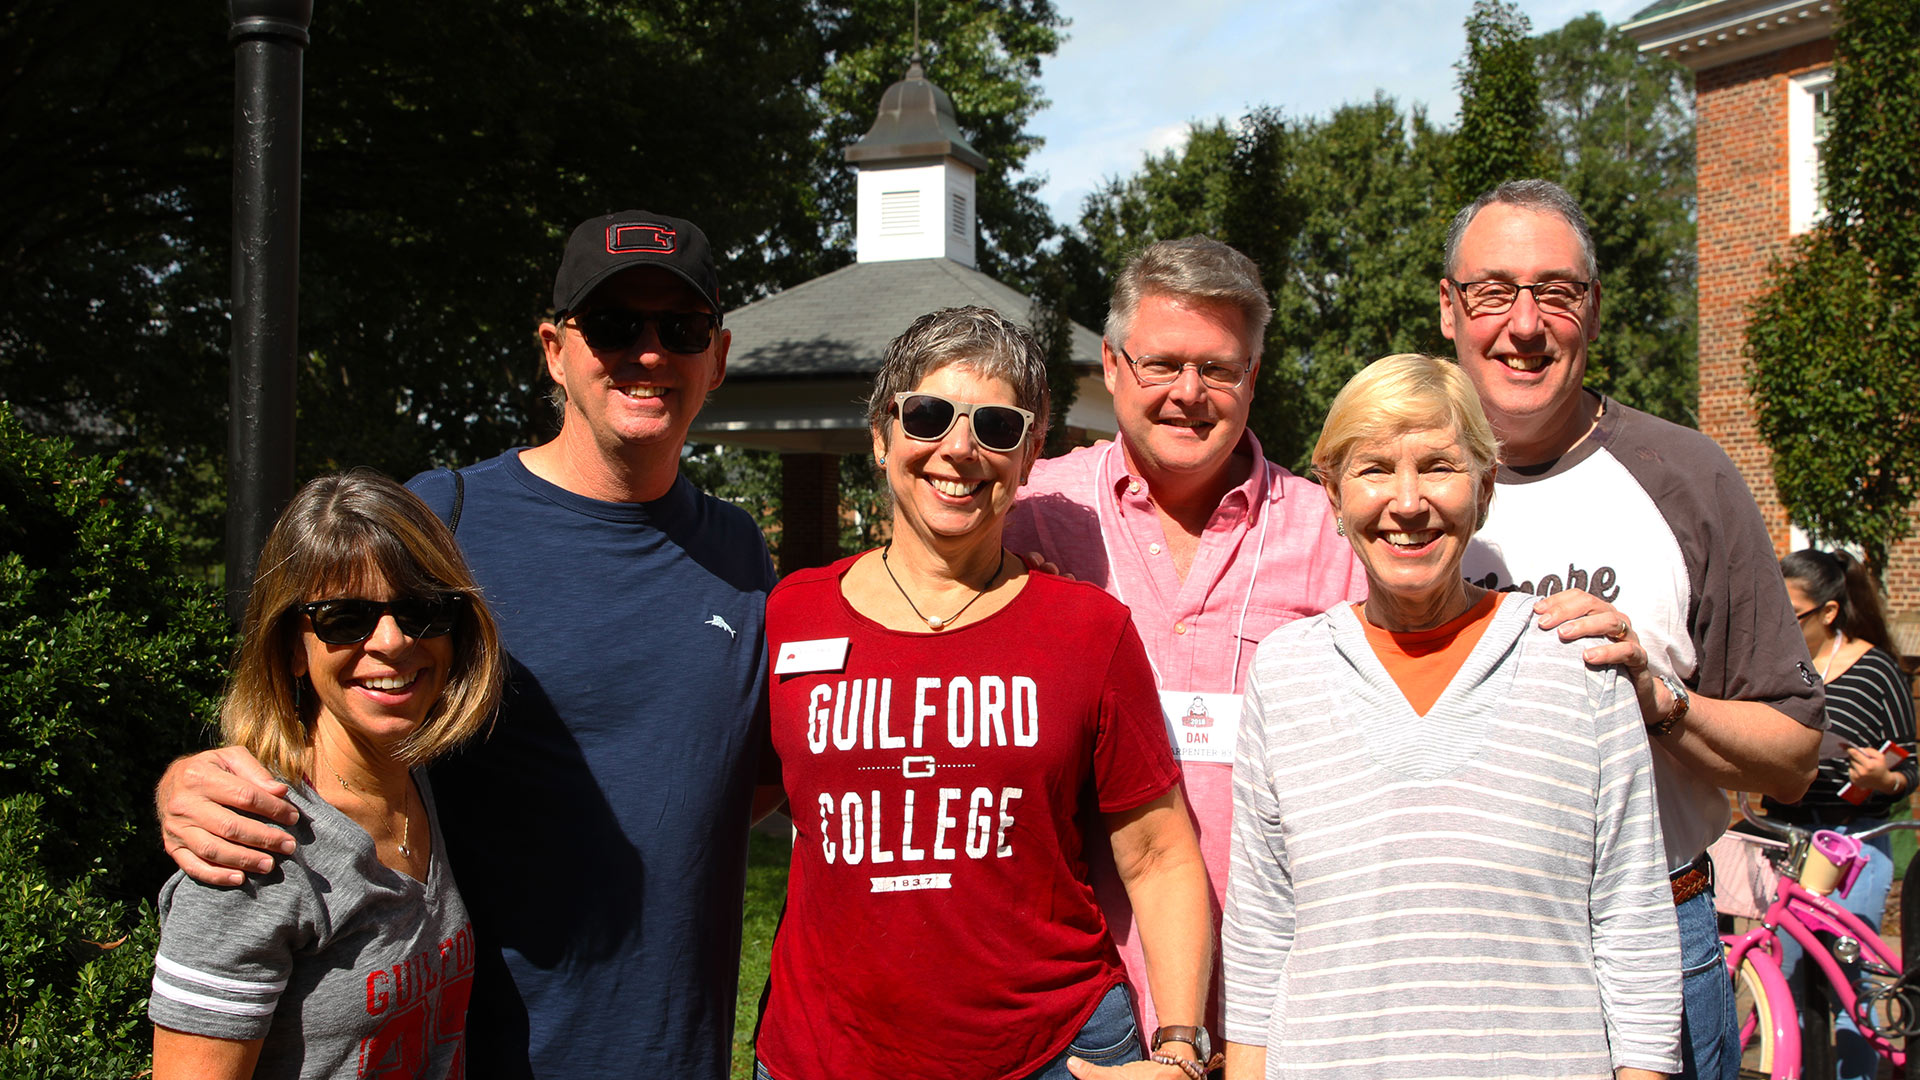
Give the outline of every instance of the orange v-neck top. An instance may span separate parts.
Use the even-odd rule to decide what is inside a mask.
[[[1376,627],[1365,618],[1364,603],[1353,603],[1353,609],[1378,659],[1417,714],[1424,716],[1436,702],[1491,623],[1502,594],[1490,590],[1465,613],[1437,627],[1417,632],[1396,632]]]

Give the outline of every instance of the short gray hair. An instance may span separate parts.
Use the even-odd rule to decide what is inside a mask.
[[[1590,281],[1599,275],[1594,245],[1587,217],[1571,194],[1555,182],[1536,178],[1505,182],[1481,196],[1455,216],[1449,229],[1444,252],[1444,273],[1453,277],[1456,273],[1458,252],[1464,233],[1481,210],[1496,203],[1556,217],[1572,228],[1578,237],[1585,273]]]
[[[1044,353],[1031,331],[987,307],[969,306],[943,309],[921,316],[889,344],[867,405],[869,426],[890,441],[889,419],[896,393],[914,390],[934,371],[951,365],[964,365],[982,377],[1000,378],[1012,386],[1018,406],[1036,414],[1030,438],[1036,446],[1043,440],[1048,419],[1049,393]]]
[[[1124,348],[1140,302],[1149,295],[1231,307],[1242,314],[1253,360],[1260,357],[1272,308],[1257,265],[1250,258],[1230,246],[1201,234],[1180,239],[1155,242],[1136,254],[1116,278],[1105,327],[1105,339],[1114,348]]]

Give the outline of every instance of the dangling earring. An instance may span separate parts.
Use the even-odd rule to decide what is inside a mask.
[[[1336,535],[1344,537],[1348,534],[1343,519],[1336,517]]]
[[[303,713],[304,699],[304,687],[307,680],[303,677],[296,677],[293,686],[293,702],[297,717]]]

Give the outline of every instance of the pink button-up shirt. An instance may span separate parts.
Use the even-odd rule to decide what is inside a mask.
[[[1103,442],[1037,463],[1008,520],[1004,543],[1018,555],[1037,552],[1067,575],[1098,585],[1129,606],[1163,691],[1241,693],[1259,641],[1287,622],[1366,595],[1366,576],[1346,540],[1336,534],[1326,495],[1319,486],[1265,460],[1258,440],[1248,431],[1237,449],[1259,463],[1246,482],[1226,494],[1208,522],[1186,579],[1178,575],[1145,480],[1132,473],[1119,444]],[[1228,871],[1232,799],[1230,764],[1183,761],[1185,788],[1213,892],[1216,939]],[[1149,1034],[1157,1025],[1132,912],[1103,843],[1088,846],[1095,885]],[[1217,1034],[1219,1002],[1216,992],[1209,1008]]]

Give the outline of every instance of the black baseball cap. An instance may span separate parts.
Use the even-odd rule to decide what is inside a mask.
[[[636,210],[594,217],[576,227],[569,238],[554,286],[553,305],[556,314],[571,311],[599,285],[617,273],[634,267],[655,266],[673,273],[698,292],[718,317],[718,279],[707,238],[698,226],[682,218]]]

